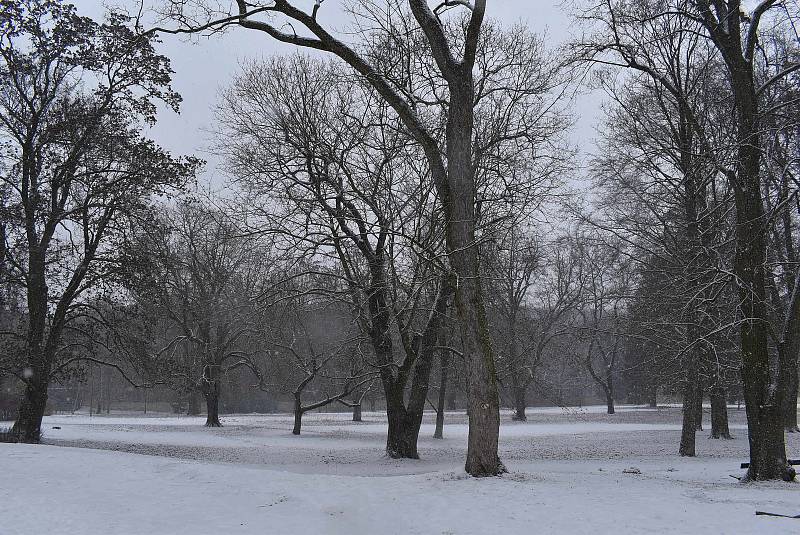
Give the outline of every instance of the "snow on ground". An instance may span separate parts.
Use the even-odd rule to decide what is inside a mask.
[[[510,422],[510,412],[503,415],[500,450],[511,474],[477,481],[462,474],[467,429],[464,413],[447,414],[446,440],[433,440],[430,414],[420,434],[420,461],[392,460],[383,456],[386,422],[380,413],[365,413],[365,423],[350,423],[348,414],[307,414],[301,437],[292,436],[290,415],[223,417],[224,429],[206,429],[201,418],[74,415],[46,417],[43,428],[47,445],[35,446],[0,444],[0,532],[4,535],[37,533],[101,535],[110,534],[359,534],[676,533],[800,533],[800,520],[754,516],[756,510],[800,515],[800,485],[780,482],[744,485],[729,476],[742,474],[737,465],[746,458],[747,444],[743,411],[730,410],[735,440],[709,440],[706,432],[698,432],[698,458],[686,459],[676,456],[680,411],[675,409],[644,410],[625,406],[613,417],[594,410],[531,409],[528,423]],[[800,437],[789,436],[790,452],[800,449]],[[633,466],[642,473],[624,473]]]

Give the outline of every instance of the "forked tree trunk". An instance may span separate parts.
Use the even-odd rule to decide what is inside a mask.
[[[403,458],[410,459],[419,459],[417,444],[422,418],[422,414],[411,414],[406,409],[401,396],[393,395],[387,402],[388,428],[386,450],[388,456],[397,459]]]
[[[729,428],[727,409],[727,398],[725,389],[721,386],[714,386],[711,390],[710,399],[711,397],[711,433],[710,438],[715,439],[732,439]]]

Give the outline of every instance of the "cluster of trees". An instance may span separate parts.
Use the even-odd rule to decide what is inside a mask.
[[[21,441],[37,442],[50,384],[79,379],[89,365],[108,366],[134,386],[164,385],[189,400],[191,414],[205,398],[208,426],[219,426],[220,400],[228,377],[246,378],[252,389],[286,396],[293,403],[296,435],[307,411],[337,403],[351,407],[359,420],[364,399],[380,399],[388,416],[387,453],[394,458],[418,458],[417,441],[426,404],[436,409],[439,438],[446,408],[459,393],[470,417],[466,472],[479,477],[504,472],[497,448],[501,402],[514,407],[514,419],[523,421],[531,392],[560,404],[567,381],[600,393],[612,415],[618,398],[655,404],[658,392],[679,394],[684,404],[680,454],[693,456],[706,393],[712,402],[712,437],[728,437],[727,400],[741,393],[746,403],[751,452],[749,479],[794,478],[786,459],[783,430],[797,431],[797,370],[800,351],[800,264],[797,260],[800,207],[800,52],[791,10],[780,2],[765,0],[749,15],[736,0],[610,0],[579,12],[589,33],[557,54],[525,26],[504,27],[486,18],[486,1],[360,0],[351,11],[358,40],[348,44],[325,26],[323,1],[307,12],[287,0],[236,3],[232,13],[198,2],[167,2],[162,14],[173,26],[143,32],[139,22],[114,13],[102,24],[78,16],[73,8],[56,0],[27,0],[5,4],[0,25],[0,126],[3,136],[0,249],[0,374],[18,379],[24,391],[13,429]],[[223,157],[230,183],[224,194],[192,186],[199,160],[173,157],[141,134],[154,121],[158,100],[177,109],[180,97],[171,90],[169,61],[154,50],[157,34],[214,32],[233,25],[324,54],[282,56],[245,65],[217,103],[216,151]],[[569,125],[567,91],[587,68],[608,98],[599,147],[590,167],[591,187],[575,192],[567,185],[576,157],[564,139]]]

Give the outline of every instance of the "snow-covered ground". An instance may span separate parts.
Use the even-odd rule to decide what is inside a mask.
[[[733,441],[709,440],[706,432],[698,433],[698,458],[686,459],[676,456],[680,410],[623,407],[612,417],[593,407],[578,410],[530,409],[528,423],[510,422],[510,413],[504,413],[500,449],[510,473],[504,477],[476,480],[462,475],[467,429],[463,413],[449,413],[444,440],[433,440],[429,414],[420,435],[420,461],[393,460],[383,457],[386,423],[380,413],[364,413],[365,423],[350,423],[348,414],[307,414],[301,437],[292,436],[290,415],[224,417],[224,429],[204,429],[202,418],[119,415],[91,417],[84,415],[46,417],[44,428],[46,446],[0,444],[0,532],[4,534],[240,534],[356,534],[677,533],[800,533],[800,520],[755,516],[755,510],[800,515],[800,485],[784,483],[741,484],[729,475],[742,475],[737,465],[746,459],[747,445],[743,411],[731,410]],[[800,451],[800,437],[789,436],[790,452]]]

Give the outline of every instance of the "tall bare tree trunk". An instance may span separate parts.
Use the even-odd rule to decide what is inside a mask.
[[[484,305],[484,297],[479,268],[479,247],[475,236],[476,224],[475,203],[476,197],[475,174],[472,158],[472,137],[474,118],[473,104],[474,90],[471,70],[462,67],[461,76],[450,83],[450,109],[447,128],[448,181],[450,198],[445,200],[450,208],[447,229],[448,254],[451,265],[458,277],[455,303],[460,323],[467,378],[467,390],[469,417],[469,430],[467,456],[465,470],[473,476],[491,476],[503,473],[505,469],[498,454],[499,424],[499,398],[494,357]]]
[[[750,480],[782,479],[792,480],[796,471],[787,463],[783,423],[781,415],[783,389],[774,384],[771,376],[768,344],[765,276],[766,252],[766,227],[760,177],[760,143],[757,121],[757,97],[751,66],[729,61],[732,85],[737,104],[738,150],[735,191],[736,214],[737,218],[734,272],[737,276],[742,317],[740,334],[743,365],[741,371],[747,417],[750,448],[750,466],[746,477]],[[786,362],[779,362],[782,368]]]

